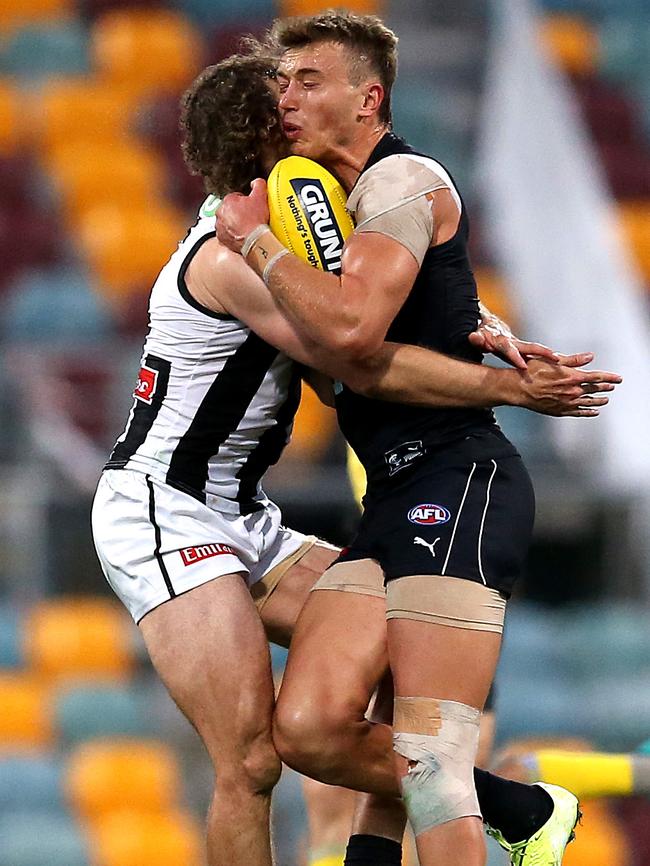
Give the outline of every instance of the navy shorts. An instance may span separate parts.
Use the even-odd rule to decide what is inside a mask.
[[[534,492],[529,475],[518,452],[501,433],[489,431],[468,436],[433,453],[426,453],[394,476],[372,485],[364,501],[365,510],[355,539],[341,554],[338,561],[343,562],[369,558],[378,562],[387,580],[409,575],[432,574],[463,578],[481,583],[509,597],[526,558],[532,534],[535,508]]]

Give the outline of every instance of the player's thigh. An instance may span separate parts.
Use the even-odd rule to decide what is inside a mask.
[[[300,614],[291,645],[287,665],[279,695],[276,714],[280,717],[301,708],[325,721],[334,715],[363,717],[375,687],[387,669],[385,596],[381,569],[369,559],[358,562],[337,563],[324,574],[324,584],[341,587],[360,586],[364,591],[317,588],[311,592]]]
[[[293,635],[299,615],[315,583],[338,556],[339,550],[325,542],[317,541],[293,564],[284,572],[267,597],[260,597],[256,603],[269,640],[282,646],[288,647]],[[253,592],[255,596],[255,586]]]
[[[274,698],[269,652],[264,630],[242,575],[232,574],[218,577],[154,609],[139,624],[154,666],[173,698],[201,735],[215,764],[222,765],[239,760],[256,760],[273,765],[270,730]]]

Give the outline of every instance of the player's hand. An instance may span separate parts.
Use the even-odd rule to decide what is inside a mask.
[[[581,353],[569,356],[559,355],[558,361],[536,358],[530,359],[526,370],[518,370],[523,399],[519,405],[542,414],[561,417],[597,417],[600,408],[606,405],[609,401],[605,393],[613,391],[616,385],[622,383],[622,377],[617,374],[605,371],[579,369],[585,364],[589,363],[593,358],[593,353]]]
[[[251,183],[251,193],[247,196],[240,193],[231,193],[225,196],[218,210],[216,224],[218,240],[234,252],[240,253],[245,240],[256,227],[269,222],[269,214],[266,182],[258,178]]]
[[[472,345],[484,353],[489,353],[497,355],[515,367],[524,370],[527,366],[527,360],[532,357],[546,358],[550,361],[558,362],[558,354],[550,348],[540,343],[524,341],[517,338],[503,321],[495,316],[491,315],[483,318],[480,322],[476,330],[469,335],[469,340]]]

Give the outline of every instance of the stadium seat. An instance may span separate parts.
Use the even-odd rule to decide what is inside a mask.
[[[574,75],[590,74],[596,66],[598,50],[598,38],[593,27],[584,18],[568,15],[548,15],[541,21],[541,35],[542,41],[550,56],[568,73]]]
[[[17,151],[24,134],[21,109],[19,96],[14,86],[6,80],[0,80],[0,157],[5,157],[11,155]]]
[[[80,830],[69,816],[62,816],[35,813],[27,811],[23,813],[0,814],[0,866],[91,866],[87,843]]]
[[[61,759],[53,754],[4,754],[0,751],[0,815],[18,811],[44,812],[65,814],[67,808],[63,786],[63,767]]]
[[[66,745],[71,745],[94,739],[110,737],[139,737],[146,736],[151,732],[152,722],[140,692],[138,688],[107,684],[90,684],[84,685],[69,685],[55,690],[52,699],[54,728],[59,739]]]
[[[178,92],[189,84],[202,65],[202,43],[198,33],[185,17],[173,11],[134,9],[110,12],[98,19],[92,30],[92,51],[95,65],[101,78],[112,84],[135,88],[142,92],[172,91]]]
[[[27,270],[11,283],[1,316],[3,336],[12,343],[36,342],[45,345],[68,345],[73,341],[77,346],[106,339],[112,332],[113,326],[110,313],[93,291],[87,277],[73,268],[60,267],[46,270]]]
[[[241,32],[250,32],[249,27],[255,28],[260,23],[264,21],[267,27],[278,12],[277,6],[273,0],[250,0],[245,7],[237,0],[185,0],[179,0],[178,7],[198,24],[209,27],[213,26],[224,27],[239,26]]]
[[[69,147],[76,143],[94,144],[98,141],[113,142],[129,137],[131,119],[136,102],[133,89],[116,87],[91,81],[59,81],[43,87],[37,100],[36,111],[37,122],[34,126],[34,143],[46,153],[55,152],[62,147]]]
[[[40,679],[30,674],[0,672],[0,738],[0,750],[24,748],[40,748],[48,746],[52,739],[52,722],[48,691]]]
[[[95,144],[86,143],[60,148],[51,154],[48,162],[55,182],[62,196],[62,205],[72,224],[76,225],[82,214],[100,204],[115,203],[125,208],[135,206],[141,208],[152,204],[165,190],[166,179],[164,162],[154,151],[141,145],[132,144],[126,141],[117,143],[100,141]]]
[[[332,8],[332,4],[321,0],[280,0],[279,4],[280,10],[280,15],[287,16],[308,14],[309,15],[314,14]],[[345,5],[346,10],[362,14],[377,14],[381,15],[384,11],[385,4],[380,0],[348,0]]]
[[[202,866],[204,860],[202,852],[204,845],[201,832],[195,820],[186,813],[176,812],[160,815],[149,815],[130,812],[108,815],[97,823],[91,836],[96,866],[142,866],[149,863],[158,866]]]
[[[650,236],[650,202],[630,202],[619,203],[618,214],[624,237],[646,282],[650,285],[650,244],[648,240]]]
[[[163,743],[154,740],[126,739],[117,742],[105,739],[82,744],[71,754],[66,771],[66,789],[71,803],[78,815],[93,822],[116,811],[129,811],[154,814],[162,814],[172,809],[176,803],[181,789],[180,773],[175,756],[169,747]],[[149,862],[149,857],[144,857],[141,862]]]
[[[0,604],[0,669],[11,669],[21,667],[23,663],[22,640],[23,619],[22,614],[15,606],[9,603]]]
[[[117,306],[135,290],[148,292],[159,271],[169,258],[186,232],[186,221],[180,214],[163,204],[146,208],[123,208],[116,205],[109,204],[97,206],[85,212],[79,221],[79,238],[81,247],[94,271],[98,281],[98,290]]]
[[[98,678],[123,680],[130,675],[133,665],[131,621],[126,613],[117,603],[107,599],[86,597],[44,600],[35,605],[27,616],[25,628],[26,657],[32,669],[44,677],[52,679],[65,679]]]
[[[646,148],[641,144],[634,146],[621,142],[608,142],[597,145],[602,165],[613,196],[618,199],[650,198],[650,159]]]
[[[631,852],[624,825],[607,802],[588,801],[581,804],[582,816],[581,825],[577,832],[575,841],[568,846],[562,860],[563,866],[627,866],[632,862],[630,858]]]
[[[274,12],[266,13],[261,8],[259,15],[266,15],[266,18],[248,19],[244,22],[236,21],[230,24],[219,18],[215,20],[216,27],[208,40],[208,54],[211,63],[216,63],[239,51],[242,36],[250,34],[259,39],[268,27],[270,19],[274,16]],[[210,14],[214,14],[215,4],[210,4],[204,0],[183,0],[187,3],[206,6],[205,18]],[[201,17],[197,7],[197,13],[193,13]]]
[[[628,84],[637,80],[649,66],[650,50],[650,22],[646,16],[631,17],[613,16],[604,21],[599,28],[599,72],[607,78],[618,83]]]
[[[8,41],[2,54],[2,65],[6,73],[21,79],[25,82],[56,76],[86,75],[89,70],[87,45],[88,37],[85,29],[77,20],[55,25],[31,25],[17,31]]]
[[[323,405],[312,389],[308,387],[303,387],[301,401],[296,418],[290,443],[286,453],[287,457],[295,459],[317,460],[323,457],[337,429],[335,410]]]
[[[106,13],[118,10],[138,8],[152,9],[165,8],[169,5],[167,0],[77,0],[77,8],[82,19],[91,22],[97,19]]]
[[[574,89],[586,121],[595,139],[598,144],[613,142],[624,143],[633,146],[639,142],[640,138],[638,122],[634,112],[632,101],[621,88],[595,77],[585,77],[574,81]]]
[[[488,268],[475,268],[474,273],[478,290],[478,295],[482,303],[492,312],[504,320],[516,331],[517,325],[517,317],[512,306],[508,287],[495,271]]]
[[[21,0],[17,2],[13,0],[0,0],[0,30],[6,32],[13,28],[32,22],[44,23],[50,21],[56,21],[62,18],[71,18],[74,13],[74,0]]]

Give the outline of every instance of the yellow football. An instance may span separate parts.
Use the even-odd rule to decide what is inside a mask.
[[[270,215],[270,227],[276,237],[296,255],[316,268],[331,272],[340,272],[344,242],[354,229],[354,224],[345,207],[346,195],[341,185],[332,174],[312,160],[298,156],[291,156],[279,161],[272,170],[268,179],[268,200]]]

